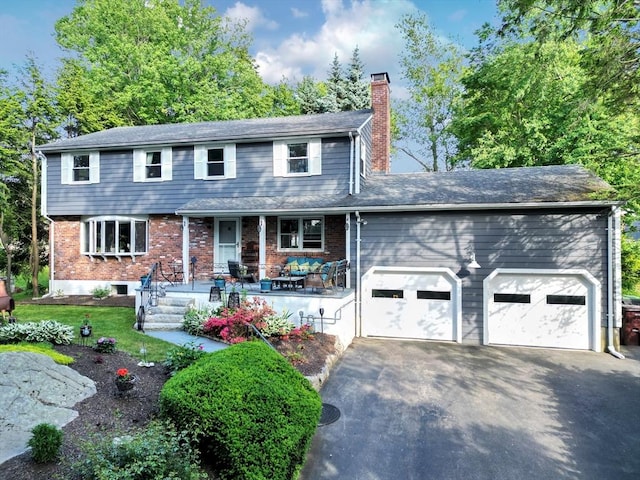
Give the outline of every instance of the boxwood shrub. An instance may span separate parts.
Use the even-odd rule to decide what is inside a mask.
[[[309,382],[278,353],[262,342],[254,341],[237,344],[202,358],[167,381],[160,394],[160,411],[180,428],[197,433],[204,459],[215,468],[222,479],[271,480],[290,480],[296,477],[303,463],[321,414],[321,399]]]

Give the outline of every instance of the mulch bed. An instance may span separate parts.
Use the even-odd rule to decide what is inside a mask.
[[[97,394],[75,405],[74,409],[79,412],[80,416],[63,428],[64,439],[61,451],[61,461],[56,464],[35,464],[28,453],[15,457],[0,465],[0,478],[16,480],[35,480],[74,479],[70,465],[79,459],[81,454],[80,446],[83,442],[90,441],[93,436],[113,435],[119,432],[131,431],[145,426],[157,413],[157,399],[163,385],[168,378],[160,364],[150,368],[138,367],[139,360],[123,352],[98,355],[91,347],[76,345],[55,347],[60,352],[73,357],[75,361],[70,367],[96,382]],[[305,376],[319,373],[324,366],[327,356],[335,353],[335,336],[316,334],[312,340],[303,341],[295,340],[274,342],[274,346],[281,352],[299,352],[294,357],[300,360],[294,364]],[[124,367],[137,376],[136,386],[131,392],[119,394],[114,383],[115,371]]]

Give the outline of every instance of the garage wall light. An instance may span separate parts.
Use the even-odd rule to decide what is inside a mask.
[[[475,251],[471,245],[467,248],[467,263],[466,267],[469,268],[481,268],[480,264],[476,261],[475,255]]]

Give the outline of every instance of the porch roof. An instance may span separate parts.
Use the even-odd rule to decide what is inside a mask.
[[[532,208],[580,206],[608,206],[620,203],[610,199],[612,191],[611,186],[581,166],[573,165],[481,170],[466,170],[437,173],[373,175],[367,179],[361,193],[349,196],[321,196],[313,195],[286,197],[247,197],[203,198],[190,201],[175,211],[179,215],[238,215],[324,213],[344,213],[356,211],[445,210]]]
[[[333,113],[239,120],[207,122],[118,127],[72,138],[61,139],[38,147],[42,152],[58,152],[74,150],[106,149],[160,145],[185,145],[208,142],[242,142],[301,136],[323,136],[343,134],[354,132],[368,121],[372,114],[372,109]]]

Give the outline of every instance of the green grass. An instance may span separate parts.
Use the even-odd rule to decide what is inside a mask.
[[[135,318],[134,309],[122,307],[67,306],[18,304],[14,313],[19,323],[32,321],[53,320],[74,327],[74,333],[79,339],[79,329],[85,320],[85,315],[90,315],[89,323],[92,327],[93,336],[90,340],[94,343],[100,336],[116,338],[117,343],[115,347],[119,350],[124,351],[139,359],[143,358],[139,352],[144,343],[147,353],[147,361],[161,362],[165,359],[167,351],[176,345],[148,336],[134,329]]]

